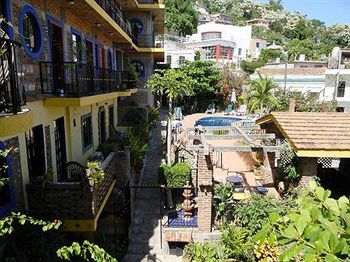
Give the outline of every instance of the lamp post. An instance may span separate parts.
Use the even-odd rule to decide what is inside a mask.
[[[284,53],[286,56],[285,64],[284,77],[284,86],[283,91],[284,95],[286,93],[287,85],[287,75],[288,59],[288,51],[285,51]]]

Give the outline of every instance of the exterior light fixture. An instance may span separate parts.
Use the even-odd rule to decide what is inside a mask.
[[[71,5],[75,4],[75,1],[73,0],[68,0],[68,4]]]

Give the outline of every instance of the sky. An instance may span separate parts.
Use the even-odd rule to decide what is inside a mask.
[[[289,11],[293,12],[298,11],[303,14],[307,15],[308,19],[318,19],[326,23],[326,25],[330,25],[338,23],[346,24],[350,24],[350,0],[282,0],[284,8]],[[256,2],[267,3],[270,1],[268,0],[255,0]]]

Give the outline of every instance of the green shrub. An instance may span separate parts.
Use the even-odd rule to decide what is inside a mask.
[[[190,180],[190,166],[186,163],[177,163],[172,166],[171,166],[164,164],[160,165],[159,170],[159,179],[160,183],[165,182],[166,185],[172,187],[180,187],[185,185],[186,181]]]
[[[220,242],[214,242],[210,243],[191,243],[186,246],[184,250],[184,255],[183,260],[187,262],[206,262],[223,261],[227,258],[224,251],[224,247],[222,246]]]
[[[247,229],[230,224],[222,228],[222,236],[220,241],[224,249],[225,253],[228,258],[235,259],[239,261],[254,261],[253,250],[254,244],[252,239]]]
[[[278,246],[283,252],[279,258],[279,261],[293,261],[297,257],[302,257],[304,261],[350,261],[350,203],[348,198],[343,196],[337,200],[330,197],[331,191],[325,190],[314,181],[311,181],[309,190],[305,194],[301,194],[296,200],[297,208],[288,211],[286,215],[282,216],[278,213],[271,213],[263,228],[258,232],[254,238],[261,245],[267,241],[270,246]]]
[[[157,123],[158,119],[159,121],[160,114],[159,109],[154,107],[148,107],[148,124],[151,129],[155,127],[156,127]]]
[[[227,185],[223,184],[219,184],[214,186],[214,196],[213,194],[214,202],[214,206],[216,215],[216,219],[223,219],[226,217],[227,213],[229,210],[229,204],[232,199],[233,193],[233,191],[232,186]]]
[[[234,216],[239,222],[242,227],[246,228],[251,236],[261,229],[263,225],[268,219],[270,213],[277,213],[280,215],[285,215],[291,207],[289,202],[286,200],[278,200],[273,197],[269,196],[262,196],[255,194],[245,203],[237,206],[234,211]]]

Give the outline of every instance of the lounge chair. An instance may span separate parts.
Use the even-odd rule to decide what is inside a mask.
[[[224,113],[225,115],[229,115],[233,110],[234,112],[233,105],[234,104],[229,104],[225,110]]]
[[[175,111],[174,120],[180,120],[180,122],[183,118],[183,116],[182,112],[181,107],[175,107]]]
[[[214,114],[216,112],[215,108],[215,104],[213,103],[211,103],[208,107],[206,111],[204,112],[207,114]]]

